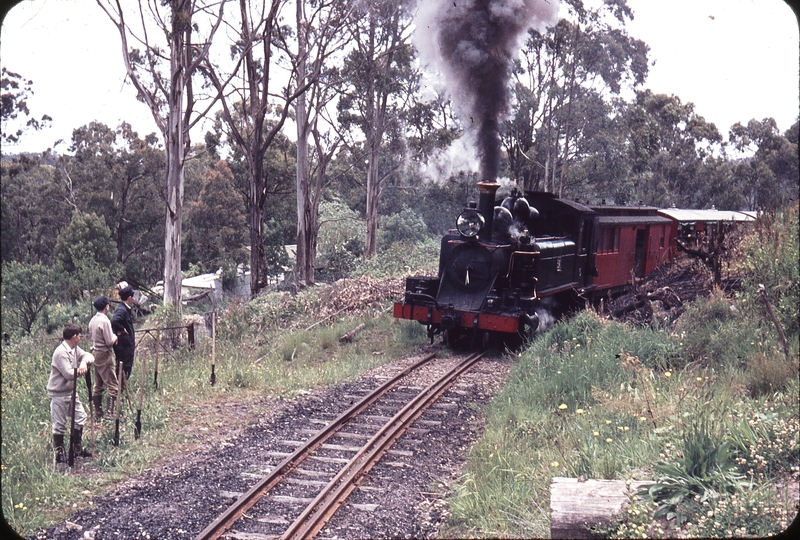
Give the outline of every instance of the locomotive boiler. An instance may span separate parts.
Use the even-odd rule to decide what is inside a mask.
[[[442,237],[438,275],[407,277],[404,298],[394,304],[394,317],[419,321],[426,326],[431,342],[438,333],[450,346],[460,340],[476,345],[488,346],[495,337],[531,338],[536,331],[548,328],[564,311],[605,294],[621,291],[654,267],[654,259],[665,259],[669,241],[662,236],[669,230],[669,219],[658,216],[655,207],[590,207],[543,192],[522,192],[516,188],[499,202],[495,198],[500,185],[494,182],[480,182],[478,203],[471,202],[457,218],[456,227]]]

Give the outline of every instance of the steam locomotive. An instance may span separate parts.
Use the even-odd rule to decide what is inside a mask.
[[[426,325],[431,343],[439,333],[448,346],[462,340],[487,347],[498,337],[527,339],[549,327],[566,311],[582,304],[617,294],[675,255],[671,239],[671,220],[658,214],[656,208],[644,206],[587,206],[543,192],[522,192],[516,188],[499,202],[495,198],[500,185],[494,182],[479,182],[479,203],[471,202],[456,220],[456,227],[442,238],[438,276],[408,276],[403,300],[394,303],[393,317],[414,320]]]

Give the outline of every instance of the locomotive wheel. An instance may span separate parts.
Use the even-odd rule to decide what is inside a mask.
[[[452,348],[456,347],[459,340],[462,336],[461,331],[457,328],[452,329],[442,330],[442,336],[443,344],[448,347]]]
[[[484,350],[488,350],[491,346],[493,340],[491,335],[489,331],[483,331],[482,334],[482,349]]]

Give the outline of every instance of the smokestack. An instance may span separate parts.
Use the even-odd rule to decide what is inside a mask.
[[[501,184],[491,181],[482,181],[477,184],[480,193],[478,210],[483,216],[485,221],[485,225],[479,236],[480,240],[485,241],[491,241],[492,235],[495,200],[496,193]]]

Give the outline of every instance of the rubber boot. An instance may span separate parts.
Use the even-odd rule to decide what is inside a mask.
[[[93,454],[89,450],[82,447],[82,428],[74,428],[72,431],[72,437],[71,439],[74,446],[74,455],[84,458],[91,458]]]
[[[68,458],[65,452],[64,441],[64,434],[53,434],[53,444],[55,452],[55,463],[56,465],[68,462]]]
[[[102,407],[102,395],[95,395],[97,396],[92,396],[92,400],[94,408],[95,421],[99,422],[103,420],[104,413]]]

